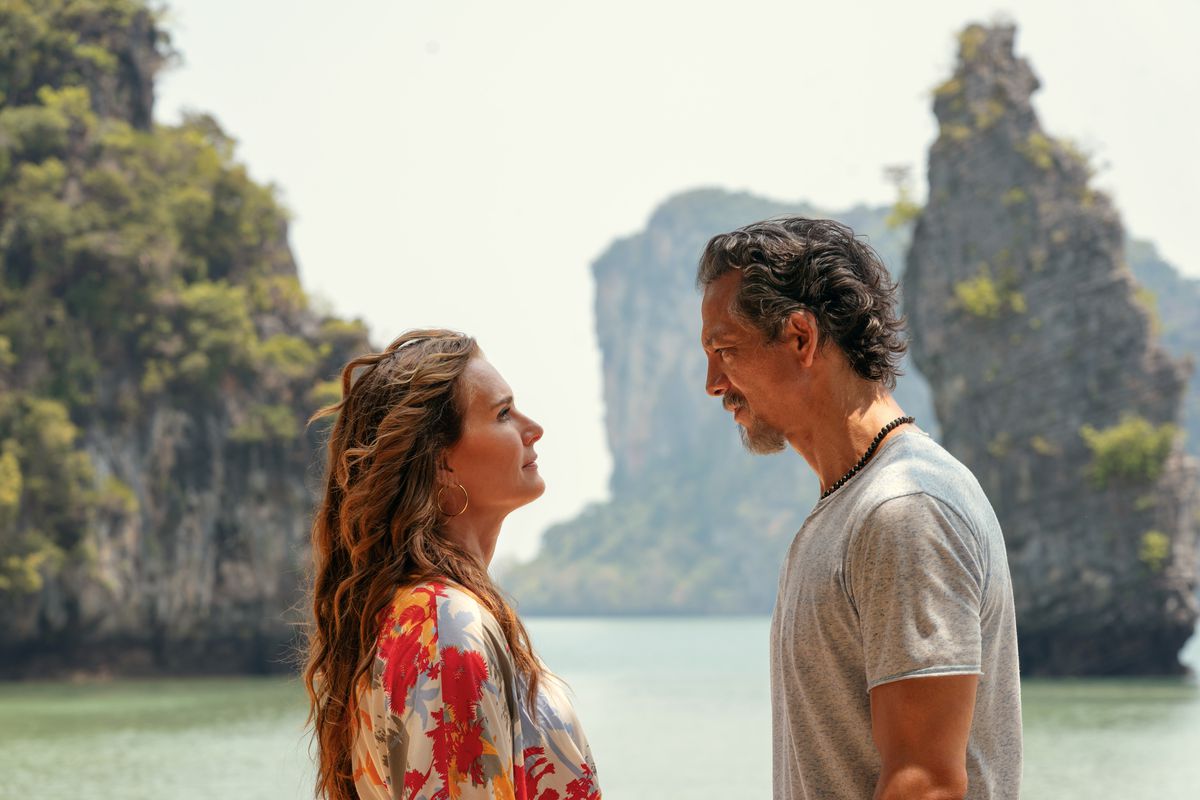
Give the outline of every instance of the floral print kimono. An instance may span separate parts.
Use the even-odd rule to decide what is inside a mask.
[[[562,686],[551,676],[539,682],[536,719],[529,715],[524,681],[516,672],[510,649],[494,616],[468,591],[438,582],[401,589],[383,616],[374,665],[358,686],[359,711],[353,756],[355,786],[362,800],[601,800],[589,746]]]

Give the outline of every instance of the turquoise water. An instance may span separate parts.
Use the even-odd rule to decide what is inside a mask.
[[[303,726],[307,703],[298,681],[276,678],[239,678],[81,684],[0,684],[0,798],[55,800],[210,800],[269,800],[310,797],[311,768]],[[770,796],[770,741],[766,649],[768,620],[754,619],[533,619],[529,628],[544,658],[574,689],[578,708],[594,750],[605,795],[612,800],[765,798]],[[1200,796],[1200,687],[1183,680],[1037,681],[1023,684],[1026,736],[1025,799],[1083,800],[1106,797],[1194,800]]]

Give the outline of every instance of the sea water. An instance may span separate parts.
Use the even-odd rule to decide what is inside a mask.
[[[299,680],[287,678],[238,678],[75,683],[45,682],[0,684],[0,798],[18,800],[281,800],[312,797],[313,770],[305,724],[307,701]],[[770,797],[771,746],[767,655],[768,619],[757,618],[647,618],[529,619],[530,632],[545,662],[570,685],[596,759],[602,788],[609,800],[750,800]],[[1200,688],[1190,679],[1116,679],[1108,680],[1028,680],[1023,683],[1026,758],[1023,797],[1032,800],[1091,800],[1102,797],[1196,800],[1200,797]],[[1184,659],[1200,663],[1200,642],[1194,641]]]

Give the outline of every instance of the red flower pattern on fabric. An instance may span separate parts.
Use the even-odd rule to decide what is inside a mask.
[[[544,747],[529,747],[524,750],[523,755],[525,766],[521,771],[522,782],[517,784],[524,793],[517,796],[529,800],[559,800],[560,795],[556,790],[548,788],[539,795],[541,781],[547,776],[555,773],[556,769],[554,764],[546,757]]]
[[[453,711],[455,720],[461,722],[473,719],[481,697],[481,686],[488,677],[488,668],[481,653],[473,651],[464,652],[452,646],[441,651],[442,668],[442,694],[445,702]]]
[[[431,667],[430,656],[430,642],[436,635],[437,598],[444,595],[444,586],[433,584],[428,587],[416,590],[413,595],[422,595],[424,600],[399,607],[391,606],[385,614],[380,636],[379,655],[385,662],[383,684],[389,696],[391,710],[397,715],[405,713],[408,697],[415,686],[420,675],[429,673]]]
[[[405,775],[405,780],[404,784],[405,792],[405,796],[411,797],[415,797],[420,790],[424,787],[428,780],[429,772],[422,773],[418,770],[413,769],[408,771]]]
[[[484,750],[482,722],[475,717],[482,694],[482,686],[489,674],[482,654],[474,651],[463,651],[454,647],[448,647],[440,651],[441,690],[444,708],[433,715],[438,724],[427,735],[433,739],[435,767],[445,782],[452,783],[466,776],[474,786],[484,784],[483,766],[480,760]]]
[[[600,791],[594,787],[594,774],[587,763],[580,764],[583,776],[567,784],[566,788],[568,793],[566,800],[601,800]]]
[[[372,709],[360,732],[369,735],[367,763],[356,760],[355,782],[361,796],[370,800],[452,800],[479,796],[467,787],[483,788],[489,800],[601,800],[585,741],[558,721],[570,713],[569,701],[556,695],[543,695],[538,701],[558,710],[553,724],[546,728],[506,714],[509,694],[520,696],[521,685],[506,685],[494,677],[508,673],[496,670],[510,654],[505,647],[494,653],[483,642],[503,639],[497,622],[470,593],[435,582],[399,591],[392,605],[381,615],[376,666],[364,682],[362,700]],[[407,763],[388,763],[397,751],[376,749],[405,735],[409,744],[398,753]],[[453,646],[441,640],[440,624],[455,631]],[[403,772],[403,787],[392,787],[388,777]],[[562,760],[565,751],[576,758]]]

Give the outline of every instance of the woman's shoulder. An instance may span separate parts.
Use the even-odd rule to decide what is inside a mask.
[[[389,611],[401,613],[413,608],[441,613],[466,613],[476,616],[493,616],[474,592],[444,579],[434,579],[397,587],[389,605]]]
[[[472,593],[443,581],[432,580],[397,588],[382,618],[370,685],[377,693],[376,703],[386,703],[392,714],[402,717],[413,711],[421,711],[421,719],[428,719],[428,702],[440,692],[462,693],[468,689],[476,695],[490,675],[498,669],[502,657],[494,647],[488,621],[491,617]]]
[[[454,647],[460,649],[478,649],[488,640],[487,631],[497,624],[493,615],[473,592],[445,580],[431,580],[398,588],[387,610],[382,632],[383,638],[410,630],[424,628],[429,638],[441,647]]]

